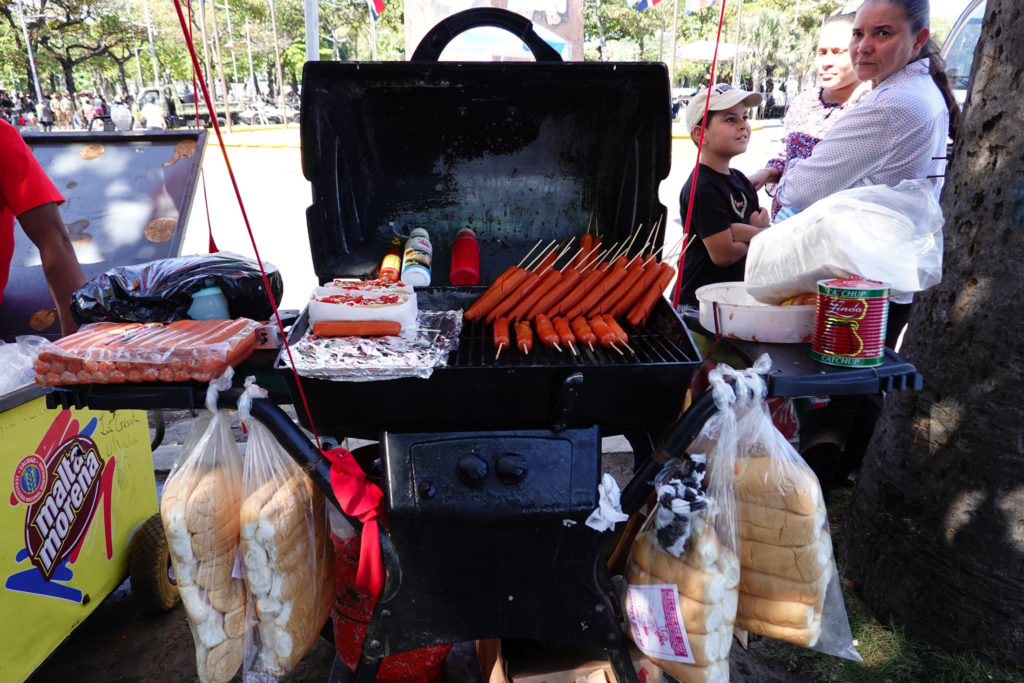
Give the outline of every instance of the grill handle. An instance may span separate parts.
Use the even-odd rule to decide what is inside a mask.
[[[474,28],[488,26],[504,29],[516,35],[532,52],[537,62],[562,62],[560,54],[534,31],[532,22],[521,15],[504,9],[491,7],[478,7],[465,10],[446,18],[437,24],[423,37],[413,54],[410,61],[427,61],[436,62],[444,49],[457,35]]]
[[[552,431],[557,432],[564,431],[568,425],[569,415],[579,394],[579,388],[584,380],[583,373],[575,372],[564,379],[558,391],[552,416]]]

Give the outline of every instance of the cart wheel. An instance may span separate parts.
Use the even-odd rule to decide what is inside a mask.
[[[179,602],[180,596],[173,575],[168,545],[160,516],[158,512],[146,520],[137,531],[131,542],[129,550],[129,576],[132,593],[137,603],[145,613],[154,613],[170,610]]]

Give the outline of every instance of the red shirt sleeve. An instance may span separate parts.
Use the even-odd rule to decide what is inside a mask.
[[[49,202],[63,203],[64,199],[37,161],[17,130],[5,121],[0,120],[0,303],[3,298],[3,292],[8,280],[10,266],[14,251],[14,218],[24,212]]]
[[[49,202],[63,203],[64,199],[35,158],[17,130],[8,123],[0,121],[0,149],[4,162],[0,167],[0,205],[8,209],[15,216]]]

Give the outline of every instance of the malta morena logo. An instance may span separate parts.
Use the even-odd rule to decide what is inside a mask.
[[[93,517],[100,493],[100,479],[105,463],[93,439],[80,435],[65,441],[49,461],[45,470],[47,484],[39,489],[45,492],[26,511],[25,546],[31,561],[48,580],[62,561],[68,557],[84,536]]]

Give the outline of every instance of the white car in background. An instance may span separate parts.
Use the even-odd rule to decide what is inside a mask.
[[[940,56],[946,61],[946,72],[949,77],[958,102],[962,108],[966,98],[972,66],[978,41],[980,37],[986,5],[985,0],[971,0],[948,34],[940,50]]]

